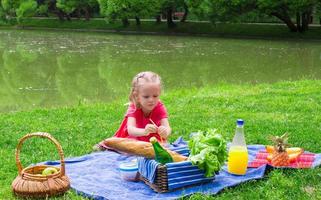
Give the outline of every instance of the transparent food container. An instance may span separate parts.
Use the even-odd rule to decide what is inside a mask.
[[[120,175],[123,180],[130,181],[138,181],[138,168],[137,159],[133,159],[135,160],[124,162],[122,162],[119,166]]]

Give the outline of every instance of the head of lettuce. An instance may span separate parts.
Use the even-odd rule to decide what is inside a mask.
[[[193,134],[192,135],[188,143],[190,151],[189,159],[193,165],[197,165],[201,169],[205,171],[205,176],[210,177],[220,170],[224,163],[227,157],[226,141],[220,133],[216,133],[216,129],[211,129],[205,132],[201,131]]]

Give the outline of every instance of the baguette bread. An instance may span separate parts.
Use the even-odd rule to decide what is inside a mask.
[[[127,138],[123,138],[113,137],[105,140],[104,139],[104,143],[108,148],[109,149],[114,150],[118,152],[126,153],[130,155],[140,156],[148,158],[155,158],[155,153],[153,147],[151,143]],[[187,160],[187,157],[179,154],[164,147],[172,157],[174,162],[179,162]]]

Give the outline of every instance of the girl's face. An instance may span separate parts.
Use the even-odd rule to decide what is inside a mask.
[[[141,106],[144,113],[148,113],[152,111],[158,103],[161,90],[160,85],[157,83],[151,83],[145,82],[145,83],[141,85],[138,91],[137,99]]]

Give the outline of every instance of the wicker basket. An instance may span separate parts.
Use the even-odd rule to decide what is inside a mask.
[[[138,168],[139,176],[140,180],[144,182],[152,189],[156,192],[161,193],[173,191],[178,189],[185,188],[198,185],[206,184],[215,180],[215,176],[219,173],[218,171],[212,176],[206,177],[204,170],[199,169],[199,167],[192,164],[189,160],[178,162],[167,163],[163,165],[152,159],[142,158],[138,158]],[[187,146],[178,147],[172,148],[172,150],[182,155],[187,156],[189,155],[189,150]]]
[[[15,152],[16,160],[16,164],[18,168],[18,175],[12,183],[12,189],[14,193],[18,196],[23,197],[30,197],[34,198],[54,196],[62,194],[67,191],[70,187],[70,183],[69,179],[65,173],[65,167],[64,156],[61,145],[59,144],[57,140],[52,137],[49,133],[38,132],[25,135],[24,137],[20,139]],[[24,141],[29,138],[38,136],[39,137],[46,138],[53,142],[58,150],[60,157],[60,167],[55,167],[58,172],[50,175],[41,175],[41,173],[45,168],[50,166],[44,165],[40,165],[23,168],[20,161],[20,150]]]
[[[141,181],[145,182],[145,184],[146,184],[156,192],[161,193],[163,193],[179,189],[183,187],[185,188],[197,185],[208,183],[214,180],[214,176],[210,178],[206,178],[200,179],[197,181],[193,183],[192,182],[190,183],[183,184],[182,186],[170,189],[169,185],[170,183],[168,176],[168,170],[166,165],[158,165],[157,167],[155,181],[154,179],[154,183],[152,183],[146,178],[140,174],[139,177]]]
[[[169,192],[168,191],[168,184],[167,171],[167,167],[164,165],[158,165],[156,172],[155,182],[154,183],[148,182],[150,181],[141,175],[139,176],[141,180],[155,191],[159,193]]]

